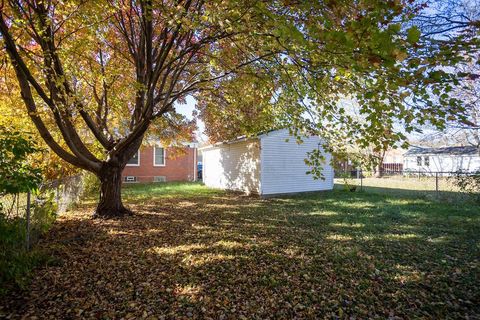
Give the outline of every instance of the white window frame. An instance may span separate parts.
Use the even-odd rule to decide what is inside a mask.
[[[126,166],[137,167],[139,167],[141,162],[140,157],[140,150],[137,150],[138,157],[137,160],[138,158],[137,164],[131,164],[127,163]]]
[[[137,183],[138,181],[138,180],[137,176],[124,176],[123,182],[126,183]],[[132,181],[128,181],[128,178],[131,178],[129,177],[134,178]]]
[[[162,146],[158,145],[160,146],[154,146],[153,151],[153,166],[156,167],[165,167],[166,165],[166,148]],[[163,148],[163,160],[164,158],[163,164],[156,164],[156,151],[155,153],[156,148]]]

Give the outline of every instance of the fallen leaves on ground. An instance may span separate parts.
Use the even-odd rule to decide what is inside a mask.
[[[35,272],[29,289],[4,298],[0,315],[11,318],[128,319],[290,319],[329,318],[338,319],[387,318],[394,319],[413,318],[477,318],[480,313],[479,217],[473,208],[461,208],[419,200],[397,199],[381,196],[335,192],[289,198],[265,200],[222,192],[202,193],[198,196],[172,191],[152,192],[149,197],[135,197],[135,193],[127,193],[128,200],[137,215],[119,220],[91,220],[92,207],[84,205],[61,217],[41,244],[56,260]]]

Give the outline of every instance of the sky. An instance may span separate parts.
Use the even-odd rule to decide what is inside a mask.
[[[196,101],[194,97],[190,96],[189,95],[186,99],[186,103],[184,104],[177,103],[175,106],[177,112],[181,114],[187,118],[187,119],[192,120],[196,117],[193,116],[193,112],[195,109],[196,105]],[[206,142],[209,138],[204,134],[205,126],[202,120],[197,117],[196,118],[198,130],[195,133],[197,137],[198,142]]]

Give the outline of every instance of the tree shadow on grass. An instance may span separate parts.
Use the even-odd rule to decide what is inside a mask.
[[[337,192],[265,200],[228,193],[191,197],[133,199],[136,216],[118,220],[92,220],[80,212],[89,212],[89,207],[78,208],[72,215],[61,218],[43,244],[55,253],[62,263],[38,270],[28,291],[14,304],[11,296],[4,312],[14,317],[31,316],[73,318],[226,318],[292,318],[345,317],[354,315],[360,318],[375,317],[456,317],[475,316],[479,314],[479,295],[477,287],[479,274],[479,219],[472,209],[442,206],[426,201]]]

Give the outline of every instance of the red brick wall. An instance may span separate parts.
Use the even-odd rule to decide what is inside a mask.
[[[138,182],[153,182],[155,176],[165,176],[167,181],[193,181],[196,177],[196,162],[195,158],[196,152],[196,148],[184,148],[185,153],[178,154],[177,150],[166,148],[166,155],[165,166],[153,166],[154,155],[153,146],[145,146],[140,149],[140,166],[126,166],[123,172],[123,176],[136,176]]]

